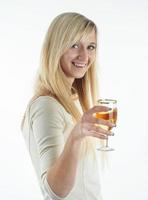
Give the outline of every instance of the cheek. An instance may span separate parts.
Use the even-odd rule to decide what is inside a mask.
[[[72,60],[72,56],[70,54],[66,54],[62,56],[60,62],[61,63],[67,64]]]
[[[93,63],[95,61],[96,55],[94,54],[92,55],[90,55],[90,62]]]
[[[60,60],[60,62],[61,66],[66,64],[67,62],[67,56],[65,55],[63,55]]]

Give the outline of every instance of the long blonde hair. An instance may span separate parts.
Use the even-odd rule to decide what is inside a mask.
[[[77,93],[79,98],[82,109],[84,112],[91,108],[95,104],[97,96],[96,92],[97,92],[96,63],[92,63],[88,70],[85,74],[83,78],[79,79],[75,79],[74,83],[70,89],[65,75],[61,68],[60,63],[60,59],[64,52],[83,37],[87,36],[94,29],[97,37],[97,28],[94,22],[89,19],[81,14],[72,12],[67,12],[69,13],[64,13],[59,15],[54,19],[49,27],[45,37],[41,53],[41,59],[40,66],[35,84],[34,93],[36,97],[40,96],[49,95],[53,96],[63,105],[67,112],[71,114],[76,122],[80,121],[81,116],[80,112],[76,106],[72,98],[72,93]],[[86,138],[87,139],[84,141],[86,150],[91,143],[89,139]]]

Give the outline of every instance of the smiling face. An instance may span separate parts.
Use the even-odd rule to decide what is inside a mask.
[[[94,62],[96,54],[96,34],[94,30],[89,34],[88,33],[87,37],[82,38],[79,42],[72,45],[72,47],[67,50],[62,56],[60,60],[60,63],[61,67],[68,79],[71,84],[73,83],[74,79],[78,78],[82,78],[85,74],[93,62]]]

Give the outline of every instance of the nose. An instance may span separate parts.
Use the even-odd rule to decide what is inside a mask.
[[[80,48],[79,50],[78,59],[83,62],[88,62],[89,55],[87,49],[83,48]]]

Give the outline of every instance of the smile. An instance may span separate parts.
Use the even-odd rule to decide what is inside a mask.
[[[78,68],[85,68],[87,65],[84,63],[78,63],[72,62],[73,65]]]

